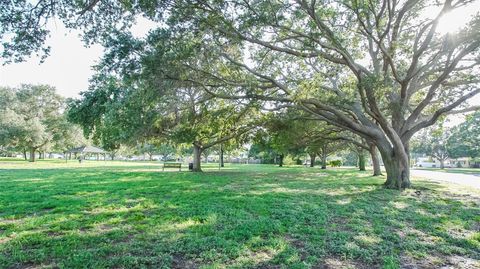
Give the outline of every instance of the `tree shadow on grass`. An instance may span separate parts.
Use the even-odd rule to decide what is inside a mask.
[[[436,268],[449,263],[448,256],[478,261],[478,239],[474,237],[477,232],[480,212],[475,201],[444,197],[440,185],[423,183],[421,188],[402,192],[382,189],[382,180],[349,170],[338,172],[312,170],[252,171],[213,171],[200,174],[178,173],[135,172],[102,169],[46,169],[9,174],[0,178],[8,187],[0,192],[0,263],[7,268],[34,265],[48,265],[72,268],[146,267],[155,268],[197,268],[203,266],[241,268],[377,268],[391,264],[405,267]],[[39,178],[42,180],[18,181],[25,178]]]

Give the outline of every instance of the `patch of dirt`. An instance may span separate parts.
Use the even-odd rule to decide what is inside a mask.
[[[475,230],[466,230],[461,226],[454,226],[456,227],[451,227],[447,228],[447,232],[449,236],[458,240],[466,239],[467,238],[471,237],[475,232]]]
[[[48,206],[41,209],[42,214],[43,213],[47,213],[52,211],[57,207],[53,206]]]
[[[98,230],[103,232],[107,232],[112,230],[115,228],[111,225],[106,224],[103,224],[99,225],[95,228]]]
[[[3,237],[5,238],[0,238],[0,244],[4,244],[8,242],[13,238],[9,237]]]
[[[256,266],[253,268],[260,269],[278,269],[283,268],[279,265],[274,265],[265,263],[261,263]]]
[[[301,261],[305,261],[308,256],[308,252],[305,249],[305,242],[304,242],[289,235],[286,235],[285,238],[286,241],[296,248],[300,255],[300,256]]]
[[[129,244],[129,243],[133,241],[134,237],[134,235],[133,234],[129,234],[127,235],[123,238],[115,241],[117,243]]]
[[[414,237],[419,241],[427,245],[433,245],[437,244],[438,241],[441,240],[439,237],[435,236],[412,227],[408,227],[407,229],[406,227],[402,233],[398,232],[400,238],[404,238],[406,236],[405,235]]]
[[[125,207],[129,209],[134,207],[139,204],[134,202],[133,202],[129,202],[125,204]]]
[[[15,239],[16,235],[15,233],[13,234],[11,234],[3,238],[0,238],[0,244],[4,244],[14,239]]]
[[[21,221],[21,219],[1,219],[0,222],[0,224],[5,225],[10,225],[19,224]]]
[[[48,235],[46,236],[53,237],[58,237],[64,235],[60,232],[47,231],[49,232],[45,233]]]
[[[368,265],[362,262],[358,261],[345,260],[335,257],[329,257],[322,260],[317,264],[312,267],[314,269],[342,269],[346,268],[363,269],[379,268],[379,266],[377,265]]]
[[[330,175],[326,173],[314,173],[310,175],[313,175],[311,176],[322,177],[326,177]]]
[[[480,222],[475,222],[471,225],[470,230],[476,231],[474,232],[480,232]]]
[[[243,189],[243,186],[240,184],[234,183],[230,183],[232,184],[228,184],[224,186],[218,188],[219,191],[237,191]]]
[[[400,260],[401,265],[400,269],[476,269],[480,268],[480,261],[471,258],[459,256],[448,256],[446,257],[440,254],[432,254],[428,256],[417,260],[407,256],[402,256]]]
[[[17,266],[16,266],[12,268],[19,269],[36,269],[59,268],[57,265],[53,264],[46,265],[44,264],[39,264],[41,265],[31,263],[27,263],[25,264],[21,264]]]
[[[273,258],[273,254],[269,251],[265,250],[257,250],[259,251],[252,252],[249,256],[252,260],[257,261],[257,263],[262,265],[263,267],[260,268],[272,268],[267,266],[273,266],[268,264],[267,263]]]
[[[480,261],[466,257],[456,256],[449,256],[451,257],[447,257],[446,265],[445,265],[439,268],[441,269],[471,269],[480,268]]]
[[[400,268],[403,269],[432,269],[437,268],[442,264],[442,260],[441,256],[434,255],[430,255],[419,260],[413,258],[405,255],[401,257],[400,258]]]
[[[80,234],[84,234],[88,233],[88,232],[90,228],[85,227],[81,227],[78,229],[78,233]]]
[[[351,230],[347,227],[348,221],[349,220],[342,216],[334,216],[328,219],[330,220],[328,221],[330,228],[332,228],[333,231],[347,231]],[[335,227],[332,226],[336,225],[335,226]]]
[[[180,254],[174,254],[172,257],[172,269],[195,269],[201,267],[193,261],[185,258],[184,255]]]

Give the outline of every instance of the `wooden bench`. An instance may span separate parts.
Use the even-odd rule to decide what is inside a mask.
[[[166,170],[164,169],[167,168],[178,168],[180,172],[181,170],[181,163],[165,163],[164,162],[162,171]]]

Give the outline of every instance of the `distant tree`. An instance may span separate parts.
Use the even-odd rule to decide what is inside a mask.
[[[214,147],[230,140],[243,140],[249,132],[253,130],[258,124],[255,108],[249,105],[245,106],[239,104],[223,102],[211,102],[195,101],[196,97],[190,95],[191,104],[183,104],[191,109],[184,111],[176,125],[171,131],[170,139],[178,143],[192,143],[194,159],[193,164],[193,171],[201,171],[201,156],[206,150],[210,150]]]
[[[28,151],[30,154],[30,161],[34,163],[36,154],[39,149],[45,148],[49,144],[54,144],[55,140],[59,141],[63,139],[61,132],[65,122],[62,113],[64,105],[64,99],[58,95],[53,87],[46,85],[23,85],[16,89],[2,89],[2,97],[7,97],[10,101],[0,108],[2,115],[0,122],[1,129],[0,138],[1,143],[11,145],[24,152]],[[4,93],[8,91],[11,93]]]
[[[137,144],[137,149],[138,153],[148,155],[149,162],[153,160],[153,155],[158,153],[159,151],[159,147],[156,145],[149,143],[143,143],[138,145]]]
[[[350,166],[357,166],[358,164],[358,158],[357,154],[348,148],[336,154],[341,158],[343,165]]]
[[[269,142],[269,137],[263,131],[257,132],[252,140],[252,143],[249,149],[248,154],[249,157],[257,159],[260,159],[262,163],[272,164],[275,163],[277,154]]]
[[[112,160],[115,158],[116,153],[122,145],[133,147],[151,139],[162,139],[165,135],[161,127],[156,124],[157,120],[166,114],[158,113],[157,109],[161,109],[159,102],[156,108],[151,108],[156,99],[148,95],[144,89],[139,89],[114,77],[100,73],[92,78],[89,90],[81,93],[81,99],[69,100],[67,112],[69,121],[81,126],[86,137],[91,137],[92,141],[110,153]]]
[[[424,154],[433,158],[440,162],[440,168],[443,169],[445,168],[445,162],[449,157],[449,152],[447,142],[451,135],[451,130],[441,125],[432,128],[426,129],[421,132],[413,139],[412,144],[412,152]]]
[[[187,144],[193,145],[194,161],[194,171],[201,171],[201,154],[206,150],[230,140],[241,139],[247,133],[255,127],[258,116],[255,105],[243,103],[239,101],[213,100],[209,94],[187,83],[180,83],[166,79],[158,81],[158,77],[151,77],[151,72],[155,72],[153,65],[146,65],[143,73],[134,78],[120,80],[110,75],[98,74],[93,81],[89,91],[83,92],[81,99],[70,101],[68,113],[70,121],[81,125],[86,136],[92,136],[93,142],[98,142],[107,150],[112,151],[118,149],[121,144],[135,145],[144,141],[165,141],[176,145]]]
[[[467,116],[466,121],[457,126],[452,130],[450,135],[447,141],[447,150],[449,155],[454,158],[465,157],[475,158],[480,157],[480,111],[479,111]]]
[[[165,162],[168,158],[172,158],[173,156],[177,156],[183,158],[187,157],[188,156],[193,156],[193,148],[192,144],[173,144],[166,143],[168,144],[162,144],[162,153],[161,153],[164,157]]]
[[[354,152],[357,157],[357,164],[360,171],[365,171],[366,159],[366,152],[369,153],[372,161],[373,171],[373,176],[377,176],[382,175],[380,164],[380,159],[377,147],[374,142],[366,139],[347,131],[333,127],[330,127],[330,135],[328,136],[330,140],[337,140],[342,141],[341,145],[339,149],[349,148],[351,152]]]
[[[327,157],[334,153],[343,149],[345,143],[339,143],[340,138],[338,136],[343,131],[335,127],[319,121],[313,120],[306,114],[300,111],[288,109],[283,112],[272,115],[265,124],[266,129],[266,133],[258,135],[265,141],[261,144],[267,145],[279,156],[279,166],[283,166],[283,159],[287,154],[296,157],[304,156],[306,152],[311,158],[310,164],[313,168],[317,157],[321,157],[322,169],[326,169],[327,165]]]
[[[342,149],[341,147],[345,145],[342,145],[341,141],[324,139],[318,145],[318,155],[320,156],[321,160],[321,169],[326,169],[327,167],[327,158],[334,153]]]
[[[352,146],[352,150],[356,153],[358,160],[358,167],[360,171],[366,171],[366,164],[365,149],[362,147],[356,146]]]

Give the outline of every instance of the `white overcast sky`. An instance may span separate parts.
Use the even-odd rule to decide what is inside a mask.
[[[51,50],[50,54],[42,64],[39,57],[33,57],[24,62],[0,66],[0,86],[5,86],[16,87],[22,84],[46,84],[55,86],[59,94],[66,97],[77,97],[80,91],[85,91],[88,87],[88,80],[93,75],[92,66],[96,64],[103,54],[103,46],[97,45],[86,47],[79,36],[80,32],[66,29],[61,22],[51,22],[48,27],[51,31],[51,35],[46,42],[51,46]],[[138,23],[134,26],[132,30],[135,36],[144,36],[152,26],[152,22],[148,21],[144,19],[140,19]]]
[[[32,57],[26,62],[10,64],[5,66],[0,66],[0,85],[15,87],[23,83],[28,84],[48,84],[56,87],[59,93],[66,97],[75,97],[81,91],[87,89],[88,85],[88,80],[93,73],[91,67],[101,56],[103,52],[103,48],[97,45],[86,48],[79,37],[77,32],[68,32],[61,23],[52,23],[49,27],[51,30],[51,36],[47,42],[51,47],[51,53],[44,63],[40,63],[39,57]]]

